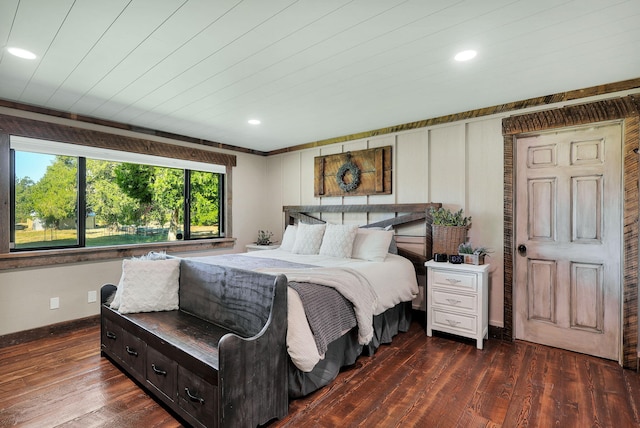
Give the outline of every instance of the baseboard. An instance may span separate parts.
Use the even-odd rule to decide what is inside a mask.
[[[100,324],[100,314],[88,317],[72,320],[32,329],[4,335],[0,335],[0,348],[11,346],[29,342],[40,339],[46,338],[53,335],[61,334],[77,330],[82,328],[94,326]]]

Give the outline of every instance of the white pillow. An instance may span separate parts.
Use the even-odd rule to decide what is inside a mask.
[[[121,281],[122,292],[118,311],[123,313],[147,312],[177,310],[179,306],[179,281],[180,259],[169,259],[165,260],[123,260],[123,272]]]
[[[309,255],[318,254],[322,241],[326,225],[324,224],[311,224],[299,223],[297,229],[295,242],[291,253]]]
[[[327,223],[319,253],[320,255],[344,258],[351,258],[354,240],[358,229],[358,225],[348,225],[328,224]]]
[[[388,251],[390,253],[396,255],[398,254],[397,241],[396,243],[395,233],[392,225],[390,225],[383,228],[384,227],[371,227],[369,228],[363,227],[364,229],[373,230],[381,230],[390,231],[394,232],[394,234],[391,239]]]
[[[165,260],[167,257],[166,251],[158,252],[151,251],[148,254],[137,257],[133,257],[130,259],[131,261],[154,260]],[[110,306],[113,310],[118,310],[120,305],[123,288],[122,283],[123,285],[124,271],[120,279]]]
[[[296,237],[297,226],[293,225],[288,225],[285,230],[279,249],[290,252],[292,252]]]
[[[389,250],[390,243],[394,235],[393,230],[374,230],[365,228],[357,229],[357,233],[354,241],[352,253],[352,258],[356,258],[365,260],[381,262],[384,261]]]

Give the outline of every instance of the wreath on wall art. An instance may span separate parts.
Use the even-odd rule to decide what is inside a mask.
[[[359,168],[351,159],[351,155],[348,153],[348,158],[346,162],[339,168],[336,175],[336,179],[337,183],[342,191],[346,192],[350,192],[354,190],[359,186],[360,182],[360,176],[361,172]],[[344,178],[347,172],[351,173],[352,178],[351,182],[347,183],[345,182]]]

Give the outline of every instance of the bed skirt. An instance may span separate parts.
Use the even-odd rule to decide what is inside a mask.
[[[372,356],[380,345],[391,343],[393,337],[400,332],[408,331],[412,316],[412,302],[402,302],[379,315],[375,316],[373,320],[374,332],[373,340],[367,345],[358,345],[358,337],[357,328],[352,329],[346,334],[329,344],[323,360],[319,361],[311,372],[301,372],[289,359],[289,368],[288,381],[290,398],[298,398],[309,394],[327,385],[336,378],[342,367],[353,365],[360,355]]]

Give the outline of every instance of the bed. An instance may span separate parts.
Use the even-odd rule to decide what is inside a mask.
[[[289,282],[287,348],[289,356],[288,390],[291,398],[304,396],[329,384],[338,374],[341,368],[354,364],[359,355],[372,355],[381,344],[389,343],[397,333],[408,330],[412,315],[412,301],[418,293],[418,278],[423,277],[424,263],[431,252],[431,234],[429,209],[441,204],[358,205],[288,206],[283,207],[286,228],[280,248],[246,253],[190,258],[202,262],[274,274],[285,274]],[[409,250],[397,245],[396,236],[408,229],[411,234],[419,234],[419,248],[414,247]]]

